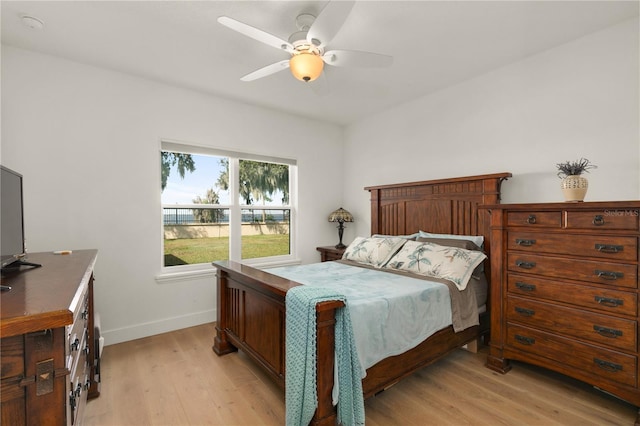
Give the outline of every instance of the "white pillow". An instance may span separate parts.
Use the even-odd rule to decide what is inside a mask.
[[[352,243],[347,247],[341,259],[354,261],[359,263],[368,264],[378,268],[383,267],[389,260],[402,246],[408,240],[398,237],[372,237],[368,238],[360,237],[356,237]]]
[[[419,237],[438,238],[454,239],[463,240],[467,240],[471,241],[481,248],[483,247],[484,240],[483,236],[460,235],[450,234],[441,234],[431,233],[420,230],[419,233]]]
[[[455,247],[443,246],[433,243],[408,241],[388,263],[386,268],[406,271],[422,275],[450,280],[461,290],[465,290],[474,270],[487,256],[479,251],[473,251]]]

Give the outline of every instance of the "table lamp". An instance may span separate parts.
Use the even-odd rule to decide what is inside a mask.
[[[329,222],[338,222],[338,227],[339,243],[334,247],[339,249],[343,249],[347,247],[342,243],[344,227],[344,222],[353,222],[354,218],[353,218],[352,214],[345,210],[341,207],[330,214],[328,218]]]

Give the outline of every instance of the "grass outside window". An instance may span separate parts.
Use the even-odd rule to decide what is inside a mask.
[[[164,240],[165,266],[175,266],[180,265],[210,263],[217,260],[227,260],[229,256],[229,237],[217,237],[215,238],[204,238]],[[275,234],[273,235],[251,235],[242,237],[242,259],[250,259],[264,257],[286,255],[290,254],[290,234]]]

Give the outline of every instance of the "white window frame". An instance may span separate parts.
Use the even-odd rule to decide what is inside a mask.
[[[166,151],[182,153],[216,156],[229,158],[229,186],[230,204],[182,205],[180,206],[199,208],[217,208],[229,210],[229,260],[236,261],[258,267],[270,267],[300,263],[297,254],[297,160],[208,147],[164,139],[160,143],[160,148],[158,152],[158,164],[160,164],[161,152]],[[266,210],[290,210],[289,234],[290,244],[290,253],[286,255],[249,259],[241,259],[241,213],[243,209]],[[249,160],[289,165],[289,204],[280,206],[245,205],[240,203],[240,196],[238,191],[239,165],[240,160]],[[164,227],[163,212],[164,208],[177,207],[172,204],[161,204],[159,211],[161,239],[159,260],[161,267],[161,272],[155,279],[160,282],[189,275],[198,276],[211,273],[215,270],[212,265],[207,263],[164,267]]]

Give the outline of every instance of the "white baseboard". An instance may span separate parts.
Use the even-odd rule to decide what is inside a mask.
[[[217,315],[216,309],[204,311],[181,316],[163,319],[156,321],[138,324],[117,329],[107,330],[101,330],[101,336],[104,337],[104,345],[106,346],[168,332],[181,329],[216,321]]]

